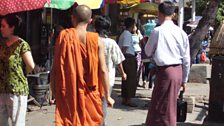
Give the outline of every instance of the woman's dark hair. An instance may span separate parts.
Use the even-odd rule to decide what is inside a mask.
[[[17,15],[13,14],[9,14],[2,17],[2,19],[4,19],[6,21],[10,28],[14,26],[14,35],[18,35],[20,31],[22,22],[22,19]]]
[[[50,32],[53,32],[52,42],[51,44],[54,46],[57,38],[58,38],[58,37],[60,33],[60,32],[65,28],[60,25],[55,25],[53,29],[54,31],[55,32],[52,31]]]
[[[127,18],[126,18],[124,22],[126,29],[127,29],[135,25],[135,20],[133,18],[129,17]]]
[[[109,32],[111,25],[111,21],[109,17],[107,16],[96,16],[95,21],[94,25],[95,24],[96,33],[97,31],[101,37],[104,37],[108,35],[109,33]]]
[[[160,12],[165,15],[167,16],[171,16],[175,11],[175,6],[172,2],[168,1],[166,1],[164,2],[158,5],[160,6],[158,7],[159,11]]]

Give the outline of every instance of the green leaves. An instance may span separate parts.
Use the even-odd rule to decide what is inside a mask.
[[[196,0],[196,14],[198,15],[202,15],[204,11],[209,3],[210,0]],[[220,25],[218,24],[222,23],[220,22],[224,20],[224,1],[222,0],[220,4],[219,3],[219,8],[217,13],[216,16],[215,23],[215,27],[218,26]]]
[[[224,2],[222,1],[220,5],[219,6],[219,7],[216,18],[215,23],[216,26],[218,26],[221,22],[222,21],[224,20]]]

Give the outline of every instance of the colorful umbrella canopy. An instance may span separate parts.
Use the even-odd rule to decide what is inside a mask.
[[[80,5],[84,4],[88,6],[92,9],[96,9],[100,8],[103,3],[103,0],[0,0],[0,15],[4,15],[17,12],[33,10],[38,9],[45,7],[50,8],[54,8],[58,9],[65,10],[69,8],[76,2]]]
[[[117,0],[117,3],[122,4],[136,4],[141,3],[142,0]]]
[[[77,0],[75,1],[79,4],[77,5],[83,5],[83,4],[88,6],[92,9],[99,9],[104,2],[104,0]]]
[[[129,11],[132,13],[139,12],[148,14],[157,15],[158,11],[158,4],[152,3],[147,3],[149,2],[145,3],[141,3],[133,6],[131,6]]]
[[[145,1],[146,0],[105,0],[105,3],[112,3],[125,4],[138,4]]]
[[[47,0],[0,0],[0,15],[4,15],[12,13],[24,11],[33,10],[41,8],[46,4],[44,3],[50,2]]]
[[[51,0],[51,2],[50,3],[46,3],[44,6],[44,7],[49,8],[53,8],[61,10],[65,10],[69,9],[73,4],[74,6],[75,0]]]
[[[51,0],[51,3],[44,4],[46,5],[43,7],[49,8],[53,8],[61,10],[65,10],[69,9],[73,4],[74,6],[75,1],[78,5],[82,5],[84,4],[88,6],[92,9],[99,9],[103,3],[103,0]]]

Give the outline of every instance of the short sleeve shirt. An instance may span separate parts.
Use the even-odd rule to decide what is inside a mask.
[[[104,42],[105,50],[105,56],[106,64],[108,68],[109,74],[110,85],[113,86],[114,84],[115,79],[116,65],[120,64],[121,63],[125,60],[124,56],[116,42],[112,39],[108,38],[102,38],[103,44]]]
[[[124,30],[122,34],[120,35],[118,44],[121,49],[124,47],[127,47],[127,51],[122,53],[127,54],[135,55],[135,52],[133,42],[132,35],[128,30]]]
[[[25,41],[21,39],[19,39],[19,40],[9,47],[4,44],[0,45],[0,93],[9,93],[17,95],[28,95],[29,90],[28,89],[28,83],[27,79],[24,74],[23,69],[25,66],[24,62],[23,61],[22,55],[26,52],[31,50],[29,44]]]

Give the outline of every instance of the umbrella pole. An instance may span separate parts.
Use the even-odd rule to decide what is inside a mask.
[[[195,21],[196,12],[195,8],[196,10],[196,0],[192,0],[192,21]]]
[[[26,41],[28,41],[29,43],[30,39],[29,40],[30,33],[30,12],[28,10],[26,13]]]
[[[53,27],[53,9],[51,7],[50,12],[51,12],[51,16],[50,29],[54,28]]]
[[[49,40],[48,38],[49,43],[48,41],[48,49],[49,47],[48,55],[48,59],[49,63],[48,67],[50,67],[48,69],[50,70],[52,66],[52,50],[53,46],[51,44],[52,37],[51,39],[52,35]],[[51,17],[50,22],[50,26],[51,32],[54,32],[53,29],[53,10],[51,7],[50,11]],[[51,34],[53,33],[49,33]]]
[[[181,29],[183,28],[184,12],[184,0],[180,1],[179,0],[179,4],[178,17],[178,24]]]

